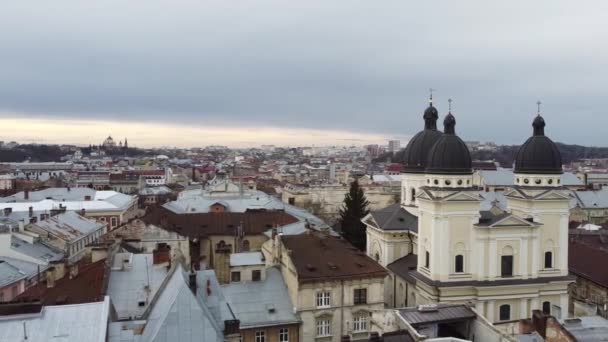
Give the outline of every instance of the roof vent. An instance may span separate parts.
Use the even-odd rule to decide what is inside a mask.
[[[267,303],[266,308],[269,314],[270,313],[276,313],[276,309],[274,305],[275,304],[268,304]]]

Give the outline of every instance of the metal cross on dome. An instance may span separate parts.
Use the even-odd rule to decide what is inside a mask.
[[[448,105],[449,113],[451,113],[451,108],[452,100],[450,97],[448,100]]]
[[[542,102],[539,100],[537,102],[537,114],[540,115],[540,110]]]

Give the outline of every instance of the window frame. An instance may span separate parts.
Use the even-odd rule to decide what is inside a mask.
[[[252,270],[251,273],[251,277],[252,281],[261,281],[262,276],[261,275],[261,270]]]
[[[329,291],[324,290],[322,291],[316,292],[316,308],[330,308],[331,306],[331,292]]]
[[[511,320],[511,306],[508,304],[504,304],[499,306],[499,320],[502,321],[507,321]],[[509,316],[506,318],[504,318],[504,315]],[[507,310],[505,311],[502,310]]]
[[[230,277],[231,282],[241,282],[241,272],[239,271],[232,271]],[[237,275],[238,273],[238,281],[237,279],[236,281],[234,276]]]
[[[258,330],[256,331],[255,332],[255,338],[254,336],[255,342],[265,342],[265,331],[263,330]]]
[[[280,328],[279,330],[278,341],[281,342],[289,342],[289,328]]]
[[[353,289],[353,304],[356,305],[362,305],[367,304],[367,288],[355,288],[357,289]]]
[[[501,268],[500,273],[501,277],[513,277],[514,273],[514,256],[512,255],[501,255]],[[505,266],[506,260],[510,260],[510,266],[508,270],[510,272],[507,272],[507,270],[504,266]]]
[[[331,333],[331,319],[329,318],[323,318],[321,319],[317,319],[315,323],[316,331],[316,337],[328,337],[332,336]]]
[[[549,315],[551,314],[551,302],[549,301],[545,301],[543,302],[542,303],[542,312]],[[548,307],[545,307],[546,306]]]
[[[465,268],[464,267],[464,255],[462,254],[456,254],[454,258],[454,273],[464,273]]]
[[[553,253],[550,251],[546,251],[544,254],[544,268],[547,269],[553,269],[554,267]],[[549,263],[546,262],[549,261]]]
[[[353,316],[353,326],[352,324],[353,329],[353,333],[358,333],[367,332],[368,330],[368,315],[360,314],[358,314]]]

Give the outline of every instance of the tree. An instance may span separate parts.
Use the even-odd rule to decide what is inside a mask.
[[[369,203],[366,198],[363,190],[359,185],[358,181],[356,180],[351,183],[349,192],[345,196],[343,206],[340,211],[342,234],[343,237],[357,248],[363,251],[366,247],[366,225],[360,220],[369,213],[368,207]]]

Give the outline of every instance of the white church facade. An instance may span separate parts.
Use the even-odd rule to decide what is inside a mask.
[[[404,158],[405,174],[403,178],[401,203],[367,215],[363,220],[367,227],[367,253],[390,271],[385,287],[386,304],[390,307],[401,307],[442,302],[470,304],[491,322],[507,322],[532,317],[532,310],[538,309],[562,318],[568,315],[568,284],[574,280],[568,273],[568,235],[569,195],[560,183],[562,168],[561,157],[556,146],[544,133],[545,122],[539,114],[533,121],[534,134],[520,148],[515,161],[514,186],[505,192],[506,209],[495,206],[482,210],[480,190],[472,185],[472,163],[468,147],[455,133],[455,117],[449,112],[445,117],[443,134],[436,129],[437,111],[431,104],[424,113],[425,129],[412,138],[406,148]]]

